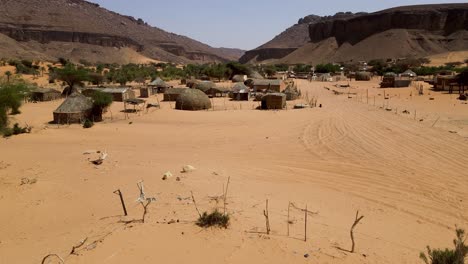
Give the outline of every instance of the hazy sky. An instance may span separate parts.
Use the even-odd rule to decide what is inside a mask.
[[[465,2],[454,0],[449,1],[439,0],[356,0],[352,1],[342,0],[315,1],[311,0],[87,0],[99,4],[103,7],[119,13],[141,18],[149,24],[177,34],[184,35],[215,47],[222,47],[239,48],[248,50],[260,46],[297,22],[299,18],[312,14],[321,15],[330,15],[343,11],[360,12],[358,11],[373,12],[392,7],[404,5]]]

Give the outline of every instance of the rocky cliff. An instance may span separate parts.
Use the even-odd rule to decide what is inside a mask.
[[[362,60],[411,56],[426,56],[449,51],[468,50],[468,41],[466,37],[468,28],[468,4],[443,4],[441,5],[428,5],[399,7],[368,14],[364,13],[339,13],[334,16],[325,17],[309,16],[301,19],[298,23],[269,42],[252,51],[248,51],[239,61],[243,62],[276,62],[299,63],[337,62],[357,59]],[[298,35],[305,37],[298,41]],[[289,50],[284,50],[287,45]],[[282,52],[271,52],[273,50]]]
[[[229,49],[217,49],[189,38],[165,31],[147,24],[143,20],[118,14],[100,7],[96,4],[81,0],[0,0],[0,33],[18,42],[20,46],[26,50],[28,54],[43,54],[43,57],[50,57],[59,52],[64,43],[68,43],[73,46],[67,47],[75,50],[75,57],[79,57],[79,50],[92,48],[103,52],[110,55],[113,49],[129,49],[141,56],[149,59],[182,63],[195,62],[218,62],[238,59],[242,51]],[[0,54],[5,57],[12,53],[18,57],[22,56],[15,51],[3,51],[0,44]],[[98,58],[86,56],[85,60],[96,61]],[[55,47],[55,54],[50,54],[48,47]],[[65,49],[62,52],[65,58],[69,54],[69,50]],[[110,60],[119,59],[120,53],[116,51],[116,58],[109,58]],[[99,58],[104,61],[108,58]]]

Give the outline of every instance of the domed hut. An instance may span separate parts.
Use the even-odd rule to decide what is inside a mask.
[[[261,109],[266,110],[277,110],[284,109],[286,106],[286,95],[282,93],[268,93],[262,97],[261,105]]]
[[[232,99],[236,101],[248,101],[249,99],[250,88],[246,86],[243,82],[239,82],[235,84],[232,89]]]
[[[210,81],[202,81],[197,83],[191,88],[193,88],[199,90],[205,93],[207,93],[210,89],[215,88],[216,88],[216,84]]]
[[[202,110],[210,109],[211,107],[211,102],[208,96],[203,92],[197,89],[185,89],[187,90],[180,94],[176,101],[176,109],[181,110],[195,111]]]
[[[189,89],[186,88],[168,88],[164,94],[163,99],[165,101],[176,101],[180,94],[181,94],[185,91]]]
[[[233,80],[231,81],[235,83],[240,82],[245,82],[247,80],[247,76],[245,75],[234,75],[231,80]]]
[[[189,79],[187,80],[186,81],[186,86],[190,88],[193,88],[195,85],[196,84],[200,82],[201,81],[199,81],[195,79]]]
[[[58,124],[63,124],[82,123],[87,119],[91,117],[92,113],[93,104],[92,100],[81,94],[77,93],[73,93],[53,112],[54,122]]]
[[[355,80],[358,81],[370,81],[371,79],[371,73],[369,72],[357,72],[355,76]]]

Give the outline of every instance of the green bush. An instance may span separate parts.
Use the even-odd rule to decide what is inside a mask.
[[[4,137],[9,137],[14,135],[18,135],[28,133],[30,133],[32,128],[27,126],[28,127],[20,127],[18,123],[15,123],[12,129],[7,127],[3,129],[1,131]]]
[[[83,128],[87,129],[93,127],[94,125],[94,123],[90,120],[88,119],[87,118],[83,124]]]
[[[112,95],[99,91],[95,91],[92,96],[93,104],[93,108],[92,113],[93,111],[94,120],[98,122],[102,121],[102,115],[105,109],[109,107],[112,103],[113,99]]]
[[[213,212],[209,214],[205,212],[200,216],[196,223],[198,226],[206,228],[209,227],[214,227],[212,226],[223,228],[227,228],[229,225],[230,218],[228,214],[224,214],[219,212],[218,210],[214,210]]]
[[[466,240],[465,235],[465,231],[461,229],[456,229],[456,238],[453,242],[456,249],[431,249],[428,245],[427,250],[427,255],[422,252],[419,257],[427,264],[465,264],[465,258],[468,253],[468,246],[464,244],[465,240]]]

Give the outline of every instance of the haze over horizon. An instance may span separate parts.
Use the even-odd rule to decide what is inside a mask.
[[[276,0],[264,1],[255,1],[239,0],[235,2],[223,0],[206,0],[202,1],[178,0],[161,2],[148,0],[134,0],[130,2],[126,0],[88,0],[112,11],[142,19],[149,24],[167,31],[186,36],[215,47],[237,48],[247,50],[253,49],[267,42],[286,29],[296,23],[302,17],[313,14],[323,16],[332,15],[338,12],[373,12],[394,7],[408,5],[454,3],[464,3],[465,1],[451,0],[447,1],[419,0],[402,0],[388,1],[358,0],[351,3],[346,1],[332,0],[325,2],[315,3],[305,0],[297,0],[293,3]]]

